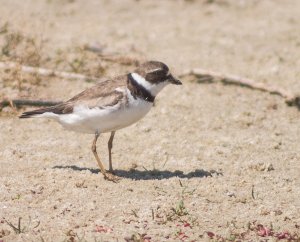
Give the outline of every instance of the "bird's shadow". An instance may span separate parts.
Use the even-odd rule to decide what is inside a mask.
[[[216,176],[223,175],[223,174],[224,173],[213,170],[208,171],[201,169],[197,169],[191,172],[185,174],[184,172],[177,170],[176,171],[160,170],[155,169],[153,170],[144,170],[142,171],[134,169],[129,169],[131,170],[114,170],[115,174],[120,177],[127,178],[135,180],[156,180],[169,179],[173,177],[186,178],[190,179],[191,178],[199,178]],[[73,165],[69,166],[54,166],[53,169],[71,169],[75,171],[89,171],[92,173],[99,173],[100,171],[99,169],[80,167]]]

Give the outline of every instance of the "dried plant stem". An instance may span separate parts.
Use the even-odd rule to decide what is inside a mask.
[[[62,102],[60,101],[55,101],[39,100],[35,100],[17,99],[8,100],[10,99],[5,99],[1,101],[0,102],[0,111],[3,107],[8,106],[14,107],[25,106],[51,106],[56,105]]]
[[[85,81],[96,81],[100,80],[100,78],[85,76],[86,75],[71,72],[67,72],[59,71],[43,68],[21,65],[19,63],[13,62],[0,62],[0,69],[12,69],[20,67],[20,71],[27,73],[41,75],[39,76],[43,76],[52,77],[50,76],[57,77],[67,79],[75,79]]]
[[[179,76],[181,77],[190,76],[194,76],[199,78],[199,82],[215,82],[219,81],[225,84],[242,86],[257,90],[263,91],[272,94],[278,95],[284,98],[288,105],[295,105],[300,107],[299,96],[295,96],[290,92],[278,87],[270,85],[250,79],[234,75],[229,75],[211,71],[198,68],[186,71]]]

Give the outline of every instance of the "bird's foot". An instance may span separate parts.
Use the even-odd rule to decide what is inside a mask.
[[[112,173],[111,172],[107,172],[104,174],[104,178],[109,181],[111,181],[115,183],[118,183],[121,179],[121,178],[116,176]]]

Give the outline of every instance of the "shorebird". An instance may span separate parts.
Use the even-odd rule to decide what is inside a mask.
[[[94,139],[92,145],[92,151],[99,166],[101,172],[104,176],[104,178],[115,182],[119,179],[113,175],[112,157],[111,152],[113,145],[113,141],[116,131],[131,125],[145,116],[150,110],[154,103],[155,97],[163,88],[169,84],[181,85],[182,83],[171,74],[167,65],[158,61],[149,61],[142,64],[132,72],[124,75],[117,76],[113,78],[97,84],[92,87],[87,89],[70,99],[57,105],[26,112],[24,112],[19,118],[29,118],[33,117],[44,118],[49,118],[55,120],[68,130],[79,132],[94,134]],[[111,133],[108,143],[109,159],[109,169],[107,172],[97,153],[96,144],[99,134],[108,132]]]

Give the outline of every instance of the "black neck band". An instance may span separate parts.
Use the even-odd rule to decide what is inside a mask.
[[[146,101],[154,103],[155,98],[145,87],[140,84],[133,78],[131,73],[128,74],[128,79],[130,83],[134,88],[132,95],[135,97],[137,96],[145,100]]]

